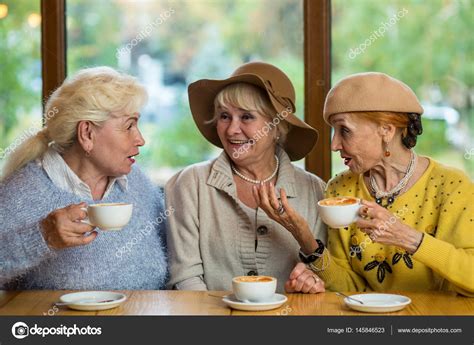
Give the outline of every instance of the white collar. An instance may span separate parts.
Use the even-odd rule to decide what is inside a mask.
[[[41,162],[43,168],[55,186],[65,191],[73,193],[84,199],[93,199],[91,191],[88,185],[81,180],[73,171],[64,160],[60,154],[56,150],[49,148],[43,157]],[[128,182],[126,175],[110,178],[108,185],[104,194],[103,199],[107,197],[112,190],[113,187],[116,181],[123,190],[127,190]]]

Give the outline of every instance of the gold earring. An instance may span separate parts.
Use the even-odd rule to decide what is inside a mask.
[[[391,153],[388,148],[388,142],[385,142],[385,150],[384,155],[385,157],[389,157],[391,154]]]

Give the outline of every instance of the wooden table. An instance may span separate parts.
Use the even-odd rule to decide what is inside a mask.
[[[73,291],[55,290],[43,290],[41,291],[0,291],[0,315],[80,315],[84,316],[93,315],[213,315],[325,315],[384,315],[382,314],[369,314],[352,311],[345,306],[342,299],[332,292],[327,292],[315,295],[299,294],[287,294],[288,300],[281,308],[263,312],[247,312],[229,309],[220,297],[230,293],[222,291],[199,292],[193,291],[119,291],[127,295],[128,299],[121,306],[109,310],[93,312],[71,310],[66,307],[57,307],[52,304],[58,301],[61,295]],[[396,292],[412,298],[412,303],[401,311],[385,314],[388,315],[474,315],[474,298],[469,298],[458,296],[453,293],[437,292],[413,292],[400,291]]]

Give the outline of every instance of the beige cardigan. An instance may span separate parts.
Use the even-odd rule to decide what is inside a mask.
[[[292,235],[283,227],[271,219],[259,208],[256,212],[256,229],[246,214],[237,198],[236,188],[228,156],[223,152],[217,159],[189,166],[171,178],[166,187],[167,207],[173,207],[175,211],[168,219],[168,230],[167,237],[170,260],[170,277],[169,287],[186,290],[231,290],[231,279],[236,276],[254,274],[275,276],[278,281],[278,291],[282,291],[290,273],[298,261],[299,245]],[[292,164],[288,156],[281,148],[276,152],[281,162],[276,185],[277,189],[284,188],[287,193],[289,202],[308,222],[315,237],[326,243],[326,228],[320,219],[316,210],[316,204],[324,195],[325,183],[318,177]]]

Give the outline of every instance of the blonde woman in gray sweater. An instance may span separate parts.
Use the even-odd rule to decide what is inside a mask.
[[[316,202],[323,197],[325,183],[318,177],[290,163],[304,157],[315,145],[318,135],[317,131],[295,116],[295,93],[291,81],[281,70],[272,65],[260,62],[241,65],[227,80],[200,80],[190,85],[188,90],[191,109],[195,123],[206,139],[224,150],[216,159],[190,166],[175,175],[166,185],[167,205],[177,210],[168,220],[168,243],[170,259],[170,288],[189,290],[230,290],[232,277],[244,275],[269,275],[278,279],[278,291],[316,293],[324,290],[324,283],[299,260],[307,261],[318,244],[326,241],[326,231],[315,209]],[[286,228],[268,217],[262,209],[258,208],[255,197],[256,187],[275,186],[278,193],[285,194],[291,206],[309,220],[310,229],[291,225]],[[275,206],[274,212],[280,214],[286,211],[280,204]],[[293,270],[297,272],[297,279],[289,279]]]
[[[108,67],[85,68],[71,76],[50,96],[45,109],[45,125],[42,130],[29,137],[9,155],[0,179],[0,290],[50,289],[107,290],[163,289],[167,278],[167,264],[164,245],[164,224],[156,222],[164,211],[162,194],[134,164],[134,158],[145,143],[138,126],[140,110],[147,101],[146,89],[134,78]],[[102,231],[81,222],[87,215],[83,208],[87,205],[118,202],[133,204],[133,213],[129,224],[119,231]]]

